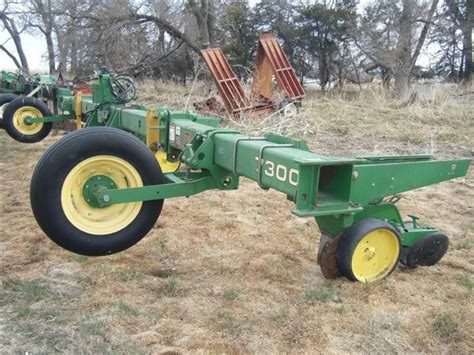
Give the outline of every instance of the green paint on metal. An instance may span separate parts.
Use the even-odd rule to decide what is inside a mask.
[[[24,120],[25,123],[29,125],[35,123],[57,122],[66,121],[73,119],[73,116],[70,114],[65,114],[61,115],[58,115],[42,117],[26,117]]]
[[[385,156],[350,158],[336,158],[311,152],[305,142],[274,134],[267,134],[263,137],[249,137],[235,130],[219,128],[220,121],[216,118],[202,116],[192,112],[173,111],[163,107],[154,108],[156,123],[147,119],[148,109],[140,105],[125,105],[115,102],[110,89],[110,76],[102,73],[93,87],[93,95],[81,97],[81,109],[86,127],[97,126],[107,126],[127,131],[145,142],[147,133],[154,129],[156,142],[146,142],[152,149],[166,152],[170,160],[179,160],[188,171],[165,174],[166,184],[127,189],[118,189],[101,185],[97,190],[84,191],[85,196],[97,206],[103,207],[113,204],[152,200],[193,195],[211,189],[230,190],[238,188],[240,176],[251,179],[264,189],[274,189],[281,192],[296,204],[291,213],[303,217],[314,217],[321,231],[329,237],[339,235],[354,223],[366,218],[377,218],[386,221],[399,230],[403,246],[411,246],[419,239],[437,230],[417,223],[404,222],[395,204],[396,199],[386,200],[386,198],[403,192],[465,175],[470,163],[469,159],[437,161],[426,155],[412,156]],[[29,122],[52,122],[75,118],[75,98],[70,91],[58,91],[58,106],[71,114],[34,119],[28,118]]]
[[[102,206],[99,202],[99,198],[98,193],[104,190],[117,189],[117,185],[115,183],[110,177],[103,175],[94,175],[88,179],[84,185],[83,190],[83,196],[86,202],[91,206],[95,208],[102,208],[107,206]]]
[[[361,165],[355,165],[354,167],[351,197],[351,201],[364,205],[372,201],[388,196],[459,177],[464,176],[467,172],[470,160],[466,159],[457,160],[437,161],[433,160],[425,161],[411,161],[407,161],[395,163],[371,162]]]
[[[100,205],[104,207],[113,204],[143,201],[148,201],[169,198],[194,195],[210,189],[213,189],[217,187],[211,176],[199,173],[193,175],[191,179],[187,179],[183,176],[179,178],[177,174],[170,174],[167,180],[172,182],[159,185],[146,186],[141,188],[119,189],[111,189],[98,191],[98,200]]]

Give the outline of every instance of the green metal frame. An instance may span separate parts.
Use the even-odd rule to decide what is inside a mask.
[[[153,151],[165,152],[169,160],[181,162],[186,171],[164,174],[167,183],[139,188],[121,189],[114,188],[104,182],[85,194],[93,207],[101,208],[116,204],[194,195],[210,189],[231,190],[238,188],[240,176],[251,179],[264,189],[276,189],[296,204],[291,213],[303,217],[314,217],[322,233],[330,237],[338,236],[347,228],[359,220],[372,217],[387,221],[400,232],[402,246],[411,246],[426,235],[436,232],[435,228],[424,226],[412,218],[411,222],[404,222],[396,205],[397,198],[389,198],[403,192],[465,175],[471,160],[465,159],[439,161],[427,156],[406,156],[339,158],[326,156],[311,152],[305,143],[269,133],[264,137],[249,137],[235,130],[219,128],[219,119],[201,116],[192,112],[180,112],[162,108],[149,109],[139,105],[126,106],[114,102],[109,83],[110,76],[101,74],[93,88],[93,95],[80,97],[80,112],[77,112],[78,99],[69,92],[63,92],[58,100],[59,107],[68,114],[28,120],[32,122],[51,122],[66,119],[76,119],[79,114],[85,122],[85,126],[107,126],[127,131],[139,138]]]

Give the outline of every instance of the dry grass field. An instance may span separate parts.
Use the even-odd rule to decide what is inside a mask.
[[[193,197],[167,200],[156,227],[140,243],[125,252],[107,257],[91,258],[73,254],[53,244],[36,225],[29,204],[29,183],[35,164],[45,149],[60,137],[54,135],[35,145],[18,144],[0,130],[0,256],[0,353],[9,353],[182,353],[199,351],[217,353],[257,352],[394,353],[474,353],[474,171],[472,166],[468,176],[404,194],[400,203],[401,213],[418,215],[425,223],[436,226],[451,238],[449,253],[436,266],[411,270],[399,268],[386,280],[368,286],[343,279],[325,282],[316,262],[319,232],[314,220],[298,218],[290,214],[292,204],[279,192],[262,190],[253,182],[243,179],[241,189],[231,192],[210,191]],[[309,92],[297,121],[283,130],[307,140],[314,151],[341,156],[345,155],[416,154],[433,153],[441,157],[474,157],[474,94],[440,90],[434,93],[430,102],[405,103],[388,100],[375,90],[367,89],[360,93],[356,90],[324,96]],[[144,103],[183,108],[199,97],[187,97],[185,88],[165,83],[146,83],[139,89]],[[247,120],[244,129],[254,126],[264,130],[261,124]],[[202,88],[193,86],[193,92],[207,92]],[[226,119],[224,125],[235,125]]]

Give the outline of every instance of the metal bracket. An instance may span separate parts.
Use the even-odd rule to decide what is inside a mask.
[[[36,88],[26,95],[28,97],[32,97],[40,90],[46,85],[42,84],[41,84],[36,87]]]
[[[237,175],[237,147],[239,142],[242,141],[248,141],[261,140],[265,140],[265,138],[263,137],[241,137],[243,138],[238,138],[235,140],[233,152],[233,169],[232,171],[234,175]]]

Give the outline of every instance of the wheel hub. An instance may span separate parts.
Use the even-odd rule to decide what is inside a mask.
[[[374,256],[375,258],[376,252],[376,251],[375,247],[369,247],[365,249],[365,253],[367,256],[368,260],[371,260]]]
[[[111,178],[105,175],[94,175],[87,180],[84,185],[83,190],[83,195],[85,200],[91,207],[98,208],[105,208],[105,206],[100,206],[98,198],[98,192],[103,190],[112,189],[116,189],[117,185],[115,183]]]
[[[43,127],[43,123],[33,123],[29,120],[34,117],[35,118],[42,117],[42,114],[36,107],[25,106],[20,108],[14,113],[13,118],[13,124],[16,130],[22,134],[29,135],[33,135],[39,132]]]

